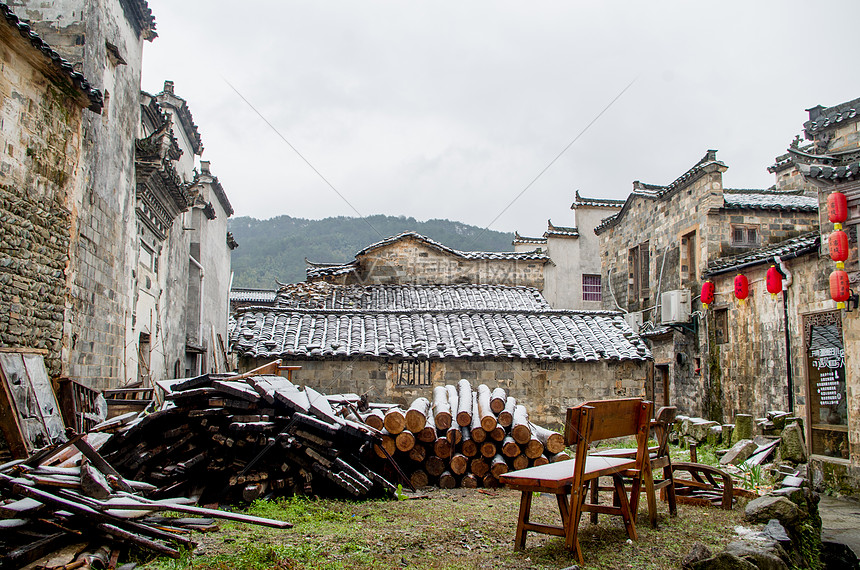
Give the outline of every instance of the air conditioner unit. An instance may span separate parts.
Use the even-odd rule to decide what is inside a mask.
[[[681,323],[690,321],[691,309],[691,295],[689,290],[676,290],[664,292],[661,297],[661,323]]]
[[[644,322],[643,315],[643,311],[624,314],[624,318],[627,323],[635,332],[639,332],[640,328]]]

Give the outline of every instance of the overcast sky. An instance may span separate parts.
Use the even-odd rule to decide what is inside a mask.
[[[626,198],[633,180],[668,185],[713,148],[729,167],[723,181],[729,188],[766,188],[774,183],[766,169],[785,149],[808,117],[804,109],[820,104],[831,106],[860,96],[860,82],[853,68],[860,43],[856,31],[860,2],[741,1],[702,2],[446,1],[149,0],[160,36],[144,46],[144,90],[159,93],[165,79],[174,80],[176,93],[187,100],[202,136],[205,152],[239,216],[266,218],[283,214],[307,218],[378,213],[454,220],[529,235],[542,235],[548,217],[557,225],[573,225],[571,205],[575,189],[590,197]],[[320,172],[345,200],[327,185],[234,90],[231,85]],[[492,222],[580,132],[580,137],[496,222]]]

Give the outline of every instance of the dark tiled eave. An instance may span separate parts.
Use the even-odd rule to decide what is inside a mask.
[[[547,243],[547,239],[544,237],[537,238],[533,237],[522,236],[515,231],[515,236],[513,242],[512,240],[512,245],[543,245]]]
[[[752,189],[724,189],[723,197],[724,201],[723,208],[728,209],[743,209],[789,211],[813,212],[818,210],[818,197],[807,196],[800,190],[785,191]]]
[[[0,10],[7,24],[11,26],[38,51],[50,61],[51,65],[63,74],[89,101],[88,109],[96,113],[101,113],[104,104],[102,93],[97,89],[93,88],[83,75],[79,72],[75,71],[71,63],[66,60],[54,50],[32,30],[29,24],[20,20],[5,3],[0,3]]]
[[[720,258],[711,262],[704,274],[705,278],[725,273],[735,271],[748,267],[772,262],[775,255],[784,260],[800,256],[818,250],[820,243],[820,235],[817,231],[807,233],[778,243],[729,257]]]
[[[619,208],[623,206],[626,200],[614,199],[604,199],[584,197],[580,195],[578,189],[575,193],[575,200],[571,206],[571,209],[575,209],[578,207],[588,207],[611,208]]]
[[[860,98],[828,108],[816,108],[810,109],[810,112],[820,109],[815,120],[806,121],[803,125],[807,138],[811,138],[822,131],[839,126],[842,122],[855,119],[857,116],[857,109],[860,108]]]

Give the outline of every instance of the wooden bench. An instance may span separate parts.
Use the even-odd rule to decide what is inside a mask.
[[[622,517],[629,537],[636,541],[635,508],[631,508],[623,477],[631,479],[631,496],[638,497],[643,484],[653,486],[648,458],[647,443],[652,404],[639,398],[587,402],[568,410],[565,426],[565,440],[567,445],[575,448],[574,459],[506,473],[499,478],[501,482],[522,492],[514,549],[524,549],[528,531],[564,537],[566,548],[574,553],[580,564],[584,563],[578,539],[579,522],[583,512],[595,512]],[[529,521],[533,492],[555,493],[562,522],[561,526],[536,523]],[[635,457],[604,457],[588,455],[589,446],[593,441],[636,435],[637,445]],[[588,487],[601,476],[612,476],[618,505],[597,505],[586,502]]]

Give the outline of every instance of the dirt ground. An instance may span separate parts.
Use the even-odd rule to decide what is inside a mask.
[[[412,499],[353,502],[297,498],[271,502],[259,501],[249,510],[253,514],[291,521],[295,526],[287,531],[240,524],[222,523],[216,532],[194,534],[199,548],[177,561],[165,559],[141,560],[147,568],[170,569],[210,569],[411,568],[530,568],[557,569],[571,567],[576,562],[562,546],[560,538],[530,533],[524,552],[513,552],[513,540],[520,494],[507,489],[427,489]],[[638,541],[629,541],[619,518],[602,515],[597,525],[591,525],[585,516],[579,533],[587,568],[677,569],[694,544],[700,542],[714,550],[736,538],[735,526],[742,525],[742,504],[730,512],[708,507],[680,505],[678,517],[669,517],[667,506],[661,502],[658,529],[650,529],[644,504],[637,521]],[[535,499],[532,520],[555,523],[559,518],[555,496],[543,494]]]

